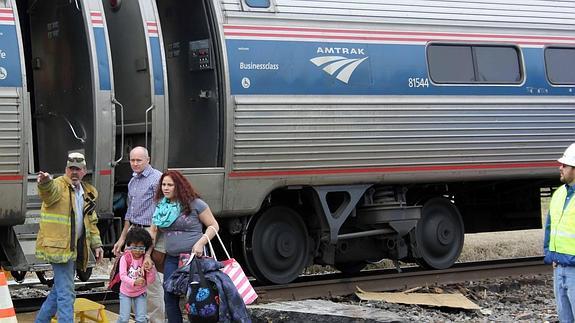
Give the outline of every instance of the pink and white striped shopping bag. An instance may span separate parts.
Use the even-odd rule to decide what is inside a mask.
[[[248,305],[255,301],[258,296],[253,288],[250,283],[248,279],[240,265],[234,258],[229,258],[231,259],[221,261],[225,266],[220,270],[229,276],[233,282],[242,298],[245,304]]]

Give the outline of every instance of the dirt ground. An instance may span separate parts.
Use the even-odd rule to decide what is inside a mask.
[[[476,261],[505,258],[526,257],[543,255],[543,247],[544,229],[532,229],[534,230],[511,231],[488,233],[469,234],[465,236],[464,246],[460,258],[460,262]]]

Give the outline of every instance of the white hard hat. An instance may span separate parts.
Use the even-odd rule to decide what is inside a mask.
[[[558,158],[558,162],[569,166],[574,166],[575,168],[575,143],[573,143],[566,149],[563,155],[559,160]]]

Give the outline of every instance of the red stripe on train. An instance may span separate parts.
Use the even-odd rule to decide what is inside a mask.
[[[20,181],[24,178],[23,177],[22,175],[14,174],[12,175],[0,175],[0,181]]]
[[[462,42],[466,40],[439,39],[421,38],[410,38],[388,37],[359,36],[335,35],[318,35],[290,34],[255,33],[243,32],[244,33],[236,32],[225,32],[225,36],[255,37],[254,38],[260,37],[265,38],[265,37],[272,38],[286,38],[290,39],[294,38],[305,39],[315,39],[344,40],[367,41],[375,41],[418,42],[424,42],[433,41],[442,42],[440,41],[449,42]],[[502,43],[510,43],[508,42],[527,45],[545,45],[554,43],[553,40],[539,41],[508,40],[507,40],[493,40],[493,42]]]
[[[460,165],[412,166],[381,167],[365,168],[319,169],[297,170],[281,170],[259,171],[234,171],[229,173],[229,177],[249,177],[282,176],[303,176],[326,175],[346,175],[372,173],[385,173],[408,172],[437,171],[483,170],[486,169],[502,169],[525,168],[537,168],[558,167],[560,164],[554,161],[552,162],[516,163],[479,164]]]
[[[393,35],[416,36],[430,36],[453,37],[490,38],[504,38],[527,39],[563,40],[575,41],[575,37],[563,36],[533,35],[498,34],[457,33],[435,32],[399,31],[385,30],[371,30],[349,29],[310,28],[304,27],[288,27],[266,26],[229,25],[225,25],[223,30],[266,31],[309,32],[330,33],[378,35]]]

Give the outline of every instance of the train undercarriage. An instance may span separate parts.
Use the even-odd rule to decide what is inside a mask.
[[[301,274],[306,267],[313,264],[330,265],[345,273],[357,273],[368,264],[385,259],[406,262],[414,262],[426,268],[444,269],[450,267],[457,261],[463,246],[465,233],[504,230],[517,230],[541,227],[541,181],[506,181],[502,182],[487,182],[482,185],[469,186],[464,183],[420,186],[379,186],[375,185],[300,187],[278,189],[270,195],[259,213],[248,218],[226,221],[226,226],[232,234],[232,249],[237,257],[242,258],[249,270],[258,280],[279,284],[291,282]],[[482,187],[471,192],[469,187]]]

